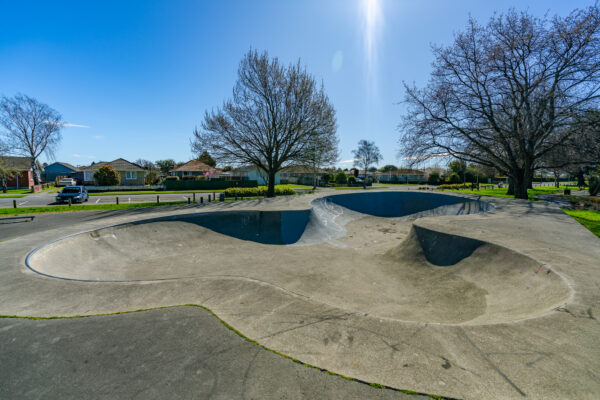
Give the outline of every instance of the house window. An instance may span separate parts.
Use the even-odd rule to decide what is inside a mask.
[[[137,180],[137,172],[135,171],[127,171],[126,174],[126,180]]]

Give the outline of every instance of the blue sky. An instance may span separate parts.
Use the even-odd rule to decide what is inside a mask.
[[[376,141],[384,157],[382,164],[404,164],[397,156],[399,134],[397,128],[402,113],[403,81],[424,85],[428,78],[432,59],[430,44],[449,44],[454,33],[465,27],[469,14],[484,23],[495,11],[503,12],[513,6],[543,17],[545,13],[565,15],[575,8],[591,5],[591,1],[564,0],[528,1],[357,0],[151,1],[0,1],[0,95],[12,96],[20,92],[37,98],[60,112],[67,123],[77,125],[63,128],[63,139],[55,159],[79,165],[122,157],[132,161],[139,158],[153,160],[169,158],[185,162],[192,157],[189,144],[192,130],[200,124],[205,111],[218,106],[231,95],[240,58],[251,48],[267,51],[287,63],[300,59],[317,80],[322,81],[337,113],[341,150],[340,166],[351,166],[352,152],[360,138]]]

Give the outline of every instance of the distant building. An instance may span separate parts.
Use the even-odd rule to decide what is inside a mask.
[[[62,162],[54,162],[44,168],[43,179],[47,182],[51,182],[55,181],[57,177],[61,176],[62,177],[72,177],[72,175],[79,170],[78,168],[73,166],[70,164]]]
[[[265,173],[261,171],[259,171],[257,167],[253,166],[244,166],[232,170],[230,176],[232,180],[256,180],[258,185],[261,186],[266,185],[267,177]],[[280,184],[280,174],[278,171],[275,176],[275,183],[276,185]]]
[[[280,178],[282,183],[289,184],[312,185],[316,174],[317,185],[324,185],[329,182],[321,182],[324,175],[328,173],[328,171],[323,169],[316,169],[316,172],[313,168],[306,166],[291,166],[283,169],[280,174]]]
[[[198,160],[191,160],[184,164],[171,170],[170,173],[171,176],[177,176],[181,178],[184,176],[202,176],[208,172],[216,172],[216,169]]]
[[[110,162],[102,162],[94,163],[89,166],[84,167],[80,167],[78,171],[72,174],[72,177],[76,179],[80,184],[89,185],[95,185],[94,173],[101,167],[109,165],[119,172],[121,179],[120,186],[145,186],[145,180],[146,170],[142,167],[136,164],[130,162],[122,158],[120,158]]]
[[[31,188],[34,184],[34,174],[32,168],[32,159],[29,157],[0,156],[0,161],[3,165],[16,171],[15,175],[12,179],[7,179],[7,187],[10,189],[16,189]],[[40,170],[43,169],[39,165]]]
[[[376,177],[380,183],[422,183],[426,182],[425,172],[421,170],[407,169],[400,169],[393,171],[389,171],[376,173]]]

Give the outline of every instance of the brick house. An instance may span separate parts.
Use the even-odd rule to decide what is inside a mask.
[[[10,189],[16,189],[31,188],[34,184],[34,177],[31,165],[31,157],[25,157],[0,156],[0,163],[5,166],[16,171],[15,176],[10,179],[7,179],[7,187]],[[41,170],[41,165],[37,167]]]
[[[95,185],[94,173],[101,167],[109,165],[119,172],[121,179],[120,186],[145,186],[145,180],[146,170],[142,167],[136,164],[130,162],[122,158],[120,158],[109,162],[100,162],[91,164],[90,166],[80,167],[78,171],[74,172],[71,176],[76,179],[78,183],[85,185]]]

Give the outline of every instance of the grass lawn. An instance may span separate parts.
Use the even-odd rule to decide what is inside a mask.
[[[469,189],[453,190],[443,190],[445,191],[459,193],[465,193],[497,197],[514,198],[514,195],[506,195],[508,188],[497,188],[493,189],[489,189],[473,190]],[[540,194],[550,194],[563,192],[564,188],[546,187],[541,187],[539,188],[529,189],[528,194],[529,200],[536,200],[533,196]]]
[[[6,191],[8,192],[6,193],[1,193],[4,194],[27,194],[31,193],[31,190],[29,189],[10,189]]]
[[[338,187],[331,187],[331,189],[340,190],[348,190],[346,189],[355,190],[360,190],[364,189],[363,186],[342,186]],[[372,189],[376,189],[387,188],[387,186],[382,185],[378,185],[376,186],[370,186],[366,188],[367,190]]]
[[[19,198],[26,197],[26,195],[24,194],[1,194],[1,191],[0,193],[0,198]]]
[[[143,203],[111,204],[80,205],[64,206],[50,206],[34,207],[10,208],[0,208],[0,216],[4,216],[30,214],[45,213],[68,212],[77,211],[100,210],[110,210],[127,209],[144,208],[161,206],[178,205],[187,204],[187,201],[174,201],[176,202],[147,203]]]
[[[580,223],[597,236],[600,237],[600,211],[578,210],[566,209],[562,210]]]

